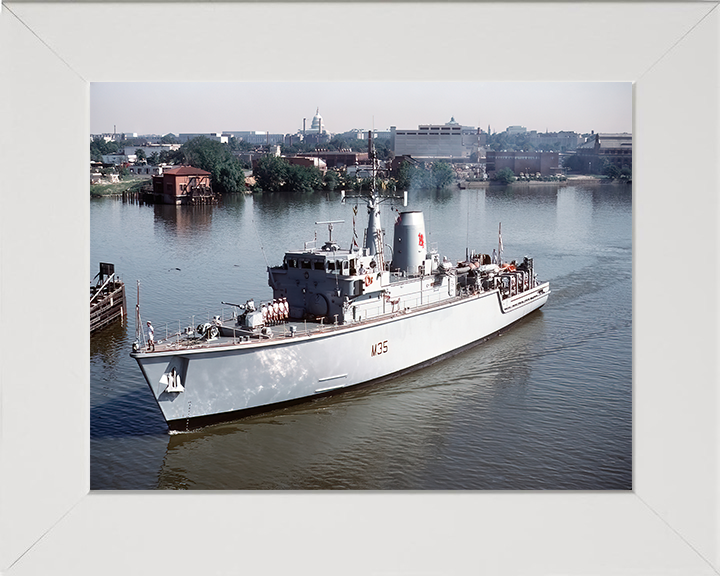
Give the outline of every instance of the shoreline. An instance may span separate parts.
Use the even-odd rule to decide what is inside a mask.
[[[506,184],[496,181],[487,180],[485,181],[458,181],[457,185],[459,189],[479,189],[493,187],[521,187],[564,186],[576,184],[598,184],[602,185],[606,184],[621,183],[631,184],[631,180],[615,180],[607,178],[592,176],[572,176],[560,181],[544,181],[538,180],[520,181],[516,181]]]
[[[119,182],[111,183],[108,182],[95,184],[90,184],[90,193],[91,197],[120,196],[129,192],[139,192],[144,185],[151,184],[151,180],[144,178],[130,178]]]

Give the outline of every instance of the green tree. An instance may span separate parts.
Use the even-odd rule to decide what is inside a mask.
[[[102,161],[102,155],[113,154],[120,152],[122,148],[120,144],[114,141],[105,141],[101,136],[95,136],[90,143],[90,150],[91,160],[99,162]]]
[[[235,136],[231,136],[228,143],[230,150],[235,151],[250,151],[254,149],[254,145],[251,144],[241,139],[236,138]]]
[[[431,170],[432,176],[432,182],[436,189],[441,189],[448,185],[453,179],[454,174],[452,168],[448,163],[441,161],[434,163]]]
[[[245,179],[242,164],[232,154],[227,146],[217,141],[202,137],[198,137],[187,142],[177,151],[183,163],[211,172],[214,190],[220,193],[233,193],[245,190]]]
[[[611,179],[616,179],[620,177],[621,170],[618,166],[606,159],[603,159],[603,166],[602,171],[603,175],[607,176]]]
[[[508,184],[515,181],[516,178],[514,173],[511,169],[506,167],[507,168],[503,168],[496,173],[495,178],[497,180],[504,184]]]
[[[328,170],[324,176],[323,181],[323,186],[325,190],[329,191],[333,191],[338,188],[342,186],[342,179],[341,175],[337,172],[333,170]]]
[[[142,148],[138,148],[135,152],[136,158],[138,162],[147,161],[147,157],[145,152]]]
[[[283,188],[284,191],[295,192],[311,192],[315,190],[319,190],[322,186],[322,175],[319,169],[312,167],[307,167],[295,165],[289,165],[288,177]]]
[[[401,190],[409,190],[412,184],[413,172],[413,168],[411,164],[407,161],[403,161],[398,169],[397,176],[397,188]]]
[[[290,165],[286,161],[279,157],[268,155],[261,158],[258,162],[253,171],[254,176],[258,187],[265,192],[277,192],[282,190],[289,178],[289,171]]]

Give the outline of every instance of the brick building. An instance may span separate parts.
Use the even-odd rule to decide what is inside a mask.
[[[167,204],[188,204],[200,199],[210,198],[214,196],[211,186],[211,174],[203,170],[188,166],[183,166],[163,171],[162,176],[153,176],[152,180],[153,186],[153,193],[156,202]]]
[[[336,168],[348,166],[353,166],[356,164],[364,164],[368,162],[368,152],[342,151],[327,151],[321,150],[311,155],[316,155],[326,162],[327,168]]]
[[[615,134],[609,133],[598,133],[593,135],[583,144],[577,147],[576,155],[579,159],[580,171],[584,173],[601,173],[606,161],[621,169],[625,167],[632,169],[632,134],[624,133]]]
[[[527,173],[534,174],[539,173],[543,176],[549,176],[558,174],[563,171],[559,166],[559,156],[558,152],[503,152],[487,151],[486,156],[486,172],[491,176],[504,168],[509,168],[514,174]]]

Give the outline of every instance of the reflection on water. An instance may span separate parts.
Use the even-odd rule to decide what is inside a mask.
[[[134,316],[91,337],[91,487],[95,489],[577,489],[631,489],[631,199],[629,186],[568,187],[564,186],[412,191],[408,208],[424,210],[429,241],[437,243],[441,253],[455,260],[464,257],[466,248],[489,251],[497,245],[498,222],[502,222],[505,255],[511,257],[534,256],[540,279],[551,281],[553,293],[546,306],[496,338],[430,367],[369,387],[189,433],[170,435],[136,364],[128,356],[135,329]],[[286,251],[327,232],[314,221],[346,220],[333,232],[343,246],[352,238],[352,200],[341,205],[338,194],[264,194],[226,197],[218,206],[166,207],[125,204],[105,199],[91,202],[91,260],[113,262],[128,284],[129,310],[135,309],[135,279],[140,281],[143,318],[151,318],[160,332],[166,322],[219,311],[221,301],[270,298],[264,265],[278,263]],[[382,219],[386,230],[391,228],[395,212],[386,209]],[[439,337],[435,326],[428,328],[428,338]]]

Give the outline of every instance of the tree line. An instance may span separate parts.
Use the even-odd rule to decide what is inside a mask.
[[[230,145],[201,136],[183,144],[178,150],[155,152],[146,158],[142,148],[135,151],[139,161],[145,160],[152,164],[190,165],[211,173],[213,189],[220,194],[246,191],[245,170],[250,167],[238,159],[232,152],[248,147],[233,137]],[[258,161],[253,171],[255,182],[252,191],[279,192],[303,192],[342,189],[357,191],[370,189],[372,183],[371,179],[349,177],[343,172],[329,170],[324,173],[314,166],[295,165],[282,158],[268,154]],[[422,165],[413,165],[406,161],[400,167],[394,178],[381,178],[380,187],[403,190],[418,187],[442,188],[451,182],[454,174],[451,166],[444,162],[436,162],[427,168]],[[102,155],[122,152],[124,147],[119,143],[98,138],[91,140],[91,159],[100,161]],[[368,143],[356,139],[351,141],[352,147],[343,139],[332,139],[327,147],[339,149],[356,148],[360,150],[366,149]],[[378,148],[376,143],[376,152],[379,157],[392,158],[388,140]],[[314,147],[308,149],[306,144],[305,151],[314,151]]]

